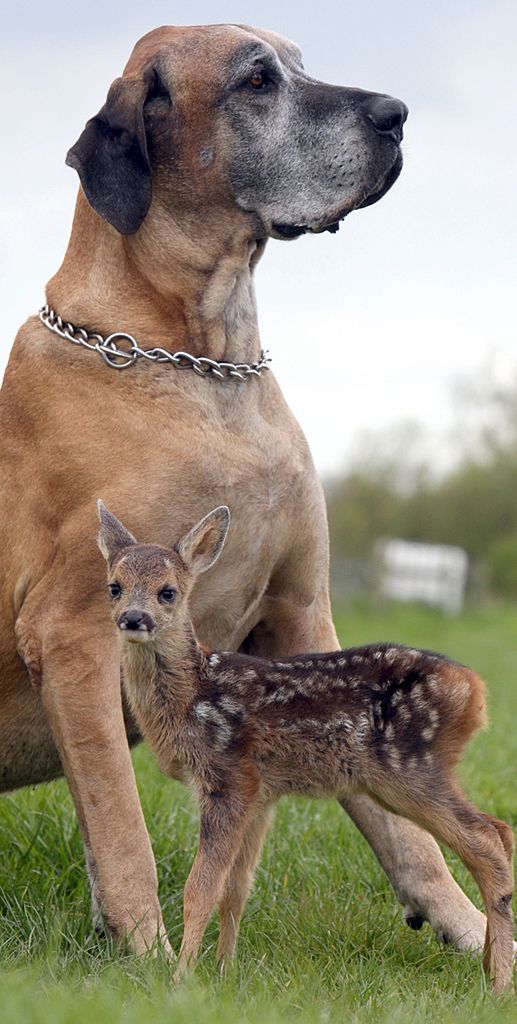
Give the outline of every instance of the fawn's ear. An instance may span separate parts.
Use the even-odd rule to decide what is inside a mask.
[[[212,566],[219,556],[225,541],[230,521],[230,511],[225,505],[217,508],[204,517],[189,533],[176,544],[175,548],[183,561],[192,573],[197,574],[204,572]]]
[[[108,563],[112,563],[117,556],[125,549],[138,543],[135,538],[109,510],[108,510],[100,499],[97,504],[100,522],[100,528],[98,536],[98,544],[101,552]]]

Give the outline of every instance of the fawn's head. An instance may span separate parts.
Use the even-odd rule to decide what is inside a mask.
[[[188,620],[188,597],[196,577],[214,564],[222,550],[230,520],[229,509],[225,506],[218,507],[206,516],[171,549],[151,544],[140,544],[115,516],[99,500],[98,505],[100,524],[98,540],[100,549],[108,564],[108,588],[112,605],[112,617],[123,639],[130,642],[148,642],[163,632],[182,628]]]

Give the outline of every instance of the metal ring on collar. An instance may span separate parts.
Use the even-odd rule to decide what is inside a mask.
[[[129,367],[136,361],[138,353],[138,345],[135,339],[129,334],[122,332],[114,332],[105,339],[101,347],[100,343],[98,348],[108,365],[118,369],[123,369]],[[130,352],[118,349],[114,339],[122,339],[130,343]],[[121,362],[116,360],[123,360]]]

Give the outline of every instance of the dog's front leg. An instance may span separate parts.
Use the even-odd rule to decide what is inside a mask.
[[[100,935],[105,933],[104,920],[100,895],[98,873],[96,864],[93,855],[89,841],[84,833],[84,825],[80,824],[83,832],[83,844],[86,868],[90,886],[91,902],[91,910],[92,924],[94,931]]]
[[[158,901],[156,871],[151,847],[139,801],[126,735],[121,702],[118,646],[112,638],[99,639],[92,622],[90,635],[85,635],[84,621],[66,624],[66,632],[46,632],[42,638],[42,698],[70,787],[91,863],[96,867],[96,893],[108,929],[119,939],[127,939],[137,952],[143,952],[156,946],[157,941],[169,949]]]

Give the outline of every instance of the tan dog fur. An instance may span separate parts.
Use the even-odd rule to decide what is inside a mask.
[[[123,372],[108,369],[99,356],[58,340],[34,316],[19,330],[6,372],[0,403],[2,446],[2,632],[0,642],[0,779],[5,790],[67,774],[84,839],[90,868],[108,925],[116,936],[133,932],[136,949],[148,948],[158,935],[166,942],[158,901],[154,861],[137,794],[121,705],[118,646],[104,609],[104,569],[95,545],[95,500],[99,494],[139,537],[166,545],[217,503],[232,506],[232,535],[216,568],[194,591],[191,608],[198,636],[211,648],[246,649],[269,657],[338,648],[328,598],[328,543],[324,499],[305,440],[271,373],[242,385],[222,386],[167,367],[145,364]],[[123,236],[93,211],[80,190],[69,245],[62,267],[48,285],[47,300],[64,318],[104,333],[127,330],[142,342],[225,359],[257,360],[260,348],[251,276],[263,248],[249,215],[235,205],[221,170],[227,145],[209,89],[221,82],[227,57],[242,38],[242,30],[230,25],[216,30],[164,28],[138,42],[124,74],[138,88],[145,64],[158,51],[174,76],[174,105],[179,128],[175,143],[175,170],[156,170],[151,208],[138,232]],[[386,868],[401,902],[463,947],[481,947],[486,923],[451,878],[434,841],[416,827],[388,814],[364,797],[352,797],[346,805]],[[216,158],[209,169],[201,168],[197,153],[208,141],[216,145]],[[269,32],[256,35],[280,52],[283,41]],[[192,61],[193,44],[203,59]]]

